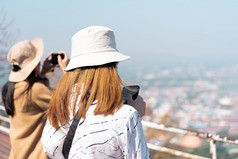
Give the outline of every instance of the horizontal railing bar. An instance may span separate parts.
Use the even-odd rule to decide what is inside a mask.
[[[211,159],[209,158],[208,158],[192,154],[176,150],[160,146],[151,144],[149,143],[147,143],[148,148],[154,150],[162,152],[171,154],[177,156],[186,158],[199,159]]]
[[[5,107],[1,105],[0,106],[0,110],[1,110],[5,111]]]
[[[238,145],[238,139],[231,138],[229,137],[225,137],[215,134],[194,131],[183,129],[171,127],[166,127],[165,125],[161,124],[157,124],[152,122],[144,121],[142,119],[142,125],[146,127],[147,127],[164,131],[169,132],[180,134],[186,135],[190,135],[197,136],[201,138],[210,139],[212,139],[216,141],[225,142],[225,143],[234,144]]]
[[[11,122],[9,118],[7,117],[1,116],[0,114],[0,120],[2,120],[9,123]]]
[[[0,125],[0,131],[2,131],[8,134],[10,134],[10,129]]]

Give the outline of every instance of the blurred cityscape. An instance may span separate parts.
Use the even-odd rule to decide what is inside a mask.
[[[143,120],[150,121],[168,126],[176,127],[203,132],[208,132],[231,137],[238,138],[238,74],[238,65],[232,65],[234,66],[214,67],[209,68],[200,66],[179,67],[167,68],[152,67],[149,69],[142,69],[128,72],[136,72],[133,74],[123,74],[126,78],[132,79],[132,81],[127,81],[131,84],[135,83],[140,85],[141,89],[140,93],[144,98],[147,104],[147,114],[143,118]],[[178,145],[186,148],[186,151],[195,152],[188,148],[200,148],[197,153],[209,157],[209,146],[199,138],[188,136],[175,136],[171,134],[159,132],[155,134],[153,131],[145,131],[150,142],[161,146]],[[219,158],[238,158],[238,146],[230,145],[218,145],[221,149]],[[200,149],[206,147],[205,152]]]

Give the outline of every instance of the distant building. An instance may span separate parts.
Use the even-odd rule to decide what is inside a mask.
[[[220,106],[224,109],[230,109],[231,105],[232,107],[232,102],[231,98],[227,97],[222,97],[224,98],[220,98],[219,101],[218,100]]]

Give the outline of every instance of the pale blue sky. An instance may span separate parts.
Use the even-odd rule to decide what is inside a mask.
[[[71,48],[71,36],[82,28],[92,25],[102,25],[112,28],[115,32],[118,50],[123,53],[132,57],[132,59],[126,63],[135,63],[139,65],[142,63],[149,64],[159,64],[190,63],[238,63],[238,0],[143,0],[82,0],[42,0],[38,1],[28,0],[1,0],[0,5],[8,14],[7,19],[15,19],[12,28],[21,31],[17,41],[28,39],[29,41],[35,37],[43,37],[45,44],[45,55],[52,50],[56,51],[65,50],[70,54]]]

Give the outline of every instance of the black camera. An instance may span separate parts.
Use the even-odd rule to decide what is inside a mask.
[[[58,61],[57,56],[60,55],[63,60],[64,58],[64,54],[54,53],[51,55],[51,63],[54,64],[58,64]]]
[[[133,85],[129,86],[123,87],[122,94],[127,94],[128,93],[132,95],[132,99],[135,100],[137,97],[139,93],[139,89],[140,89],[139,85]],[[123,100],[124,104],[127,104],[127,96],[125,95],[123,95]]]

